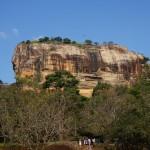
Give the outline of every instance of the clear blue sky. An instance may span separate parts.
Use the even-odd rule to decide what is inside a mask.
[[[150,58],[150,0],[0,0],[0,78],[3,82],[10,83],[8,84],[15,82],[15,79],[11,61],[16,45],[20,42],[24,40],[32,40],[42,36],[47,36],[51,37],[60,36],[63,38],[67,37],[73,40],[80,42],[84,42],[85,39],[90,39],[97,42],[102,43],[105,41],[112,41],[120,45],[126,46],[129,50],[141,53]]]

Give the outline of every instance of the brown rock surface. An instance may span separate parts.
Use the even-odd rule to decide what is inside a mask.
[[[57,70],[65,70],[69,71],[79,79],[80,81],[79,87],[84,95],[90,95],[93,88],[97,83],[98,81],[103,82],[108,82],[113,85],[120,84],[129,84],[133,82],[138,74],[141,72],[141,63],[143,59],[143,56],[139,54],[133,52],[129,52],[127,48],[117,45],[111,45],[93,46],[87,45],[81,46],[65,44],[48,43],[30,43],[28,44],[24,43],[20,43],[16,48],[12,60],[13,66],[15,73],[19,73],[22,77],[29,76],[34,76],[39,73],[42,83],[45,79],[45,76],[54,72]]]

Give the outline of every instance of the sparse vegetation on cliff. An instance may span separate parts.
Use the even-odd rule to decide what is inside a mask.
[[[95,45],[93,46],[104,45],[117,45],[112,41],[104,42],[101,44],[98,43],[100,42],[93,42],[92,40],[88,39],[86,39],[83,43],[77,42],[68,38],[63,38],[59,36],[55,37],[48,38],[50,37],[47,36],[42,38],[41,38],[37,40],[30,40],[32,41],[28,40],[24,43],[30,43],[30,42],[33,43],[39,43],[37,42],[44,43],[53,43],[57,42],[58,45],[58,43],[71,44],[76,44],[77,46],[79,45],[80,47],[81,43],[83,45],[88,45],[92,46]],[[24,42],[24,41],[22,42],[23,44]]]

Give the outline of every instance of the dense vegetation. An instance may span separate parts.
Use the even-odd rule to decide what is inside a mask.
[[[1,80],[0,87],[0,143],[11,143],[21,145],[33,149],[42,149],[46,147],[49,142],[67,140],[75,140],[84,137],[95,137],[100,139],[102,143],[113,143],[118,150],[141,150],[144,148],[150,149],[150,79],[150,68],[148,64],[143,72],[134,86],[130,88],[126,87],[113,87],[106,83],[100,83],[93,89],[93,97],[87,98],[80,95],[76,86],[78,82],[68,71],[59,71],[54,74],[47,76],[45,83],[41,86],[40,92],[36,90],[37,86],[36,84],[32,84],[26,80],[17,79],[17,83],[9,86],[4,85]],[[22,90],[22,85],[32,85],[32,90]],[[50,88],[56,88],[51,92]]]

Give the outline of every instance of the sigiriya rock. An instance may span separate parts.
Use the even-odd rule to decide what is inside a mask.
[[[142,63],[145,56],[130,51],[125,47],[114,44],[93,46],[95,45],[79,45],[75,44],[51,43],[43,43],[37,42],[39,43],[22,43],[18,44],[16,48],[12,59],[13,67],[15,73],[19,73],[22,78],[28,76],[33,77],[38,74],[40,75],[40,82],[44,82],[46,75],[53,73],[58,70],[65,70],[69,71],[80,80],[79,87],[81,94],[88,96],[91,94],[93,87],[95,87],[98,82],[105,82],[110,83],[113,85],[130,85],[135,82],[136,79],[142,69]]]

